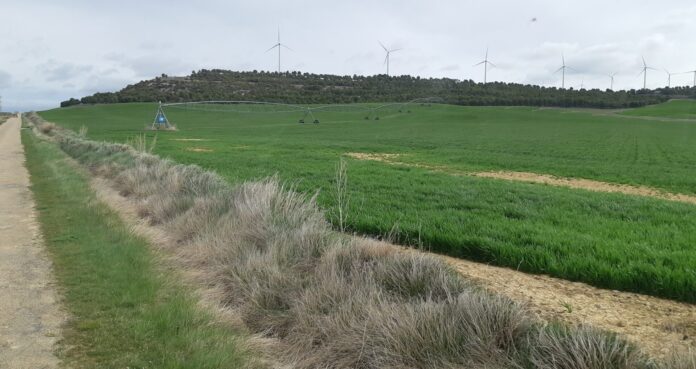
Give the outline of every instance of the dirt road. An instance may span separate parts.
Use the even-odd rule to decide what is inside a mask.
[[[62,315],[57,302],[57,294],[52,284],[51,265],[44,251],[38,225],[35,216],[33,199],[29,187],[29,175],[24,165],[24,154],[20,139],[21,119],[14,116],[0,126],[0,368],[15,369],[57,368],[58,360],[53,353],[53,346],[59,337],[59,328],[62,321]]]

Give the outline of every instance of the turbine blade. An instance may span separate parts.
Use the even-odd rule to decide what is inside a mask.
[[[404,49],[402,48],[398,48],[396,49],[392,49],[388,51],[390,52],[394,52],[399,51]]]
[[[554,72],[554,74],[557,73],[565,68],[565,66],[563,66],[561,67]]]
[[[647,67],[647,65],[643,56],[641,56],[644,67]]]
[[[472,65],[474,66],[478,66],[485,63],[485,61],[481,61],[483,62],[480,62],[476,64]]]
[[[280,44],[276,44],[267,50],[265,51],[267,52],[272,50],[277,47],[279,47]]]
[[[497,66],[493,63],[489,61],[487,63],[495,68],[497,68]]]
[[[279,46],[281,46],[289,50],[294,52],[294,50],[283,44],[279,44]]]
[[[385,51],[389,52],[389,50],[384,46],[385,45],[381,43],[381,41],[378,41],[381,46]]]

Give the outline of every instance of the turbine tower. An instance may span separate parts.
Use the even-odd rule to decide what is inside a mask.
[[[281,43],[280,38],[280,30],[278,27],[277,39],[277,43],[267,50],[265,51],[267,52],[272,50],[275,48],[279,49],[278,50],[278,73],[281,73],[281,48],[285,48],[291,51],[293,50],[284,44]]]
[[[694,70],[690,71],[684,72],[684,74],[693,73],[694,75],[693,83],[693,87],[696,87],[696,70]]]
[[[484,84],[488,83],[487,82],[487,75],[488,65],[490,65],[494,67],[496,67],[496,65],[489,61],[488,58],[488,49],[487,47],[484,60],[474,65],[474,66],[478,66],[482,64],[484,65]]]
[[[562,89],[566,88],[565,87],[565,75],[566,69],[570,69],[572,70],[574,69],[570,67],[565,64],[565,59],[563,53],[562,55],[562,65],[559,69],[554,72],[554,74],[559,72],[560,70],[562,73]]]
[[[643,89],[646,89],[647,81],[647,71],[650,70],[655,70],[655,68],[650,67],[647,65],[645,60],[644,57],[642,57],[643,67],[641,71],[638,75],[643,74],[644,80]]]
[[[615,75],[619,74],[617,73],[619,72],[615,72],[615,73],[606,75],[610,78],[610,90],[613,91],[614,79]]]
[[[678,73],[671,73],[665,68],[664,70],[668,76],[668,86],[666,87],[670,88],[671,86],[671,76],[676,74]]]
[[[390,58],[390,54],[397,51],[401,50],[401,48],[393,49],[388,49],[385,45],[380,42],[379,43],[386,53],[384,64],[386,64],[386,72],[387,76],[389,76]]]

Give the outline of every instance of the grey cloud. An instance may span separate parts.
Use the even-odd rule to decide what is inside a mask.
[[[552,74],[561,65],[561,52],[566,55],[568,65],[576,68],[565,77],[573,87],[584,79],[588,87],[606,88],[606,73],[620,72],[616,88],[636,88],[643,83],[637,76],[642,56],[655,68],[683,71],[696,69],[696,22],[696,6],[692,0],[664,0],[660,2],[621,0],[612,1],[494,0],[485,2],[469,0],[386,0],[322,1],[318,0],[249,2],[216,0],[193,2],[181,0],[98,2],[83,0],[65,0],[59,4],[48,0],[3,3],[0,45],[0,69],[6,73],[0,76],[4,105],[43,106],[50,100],[55,107],[64,98],[105,90],[113,91],[131,83],[162,74],[187,74],[201,68],[223,68],[247,70],[276,70],[277,54],[264,51],[274,43],[278,25],[281,29],[282,40],[296,51],[283,54],[282,66],[307,72],[345,74],[384,74],[384,55],[378,43],[405,49],[393,55],[391,69],[394,74],[416,74],[421,76],[482,80],[484,71],[473,65],[482,59],[487,46],[491,51],[490,58],[498,67],[489,71],[489,79],[560,86],[560,74]],[[649,88],[665,84],[664,72],[653,72],[648,77]],[[673,83],[691,84],[690,74],[673,77]],[[25,14],[32,14],[32,25],[27,27]],[[132,13],[132,6],[137,4],[140,13]],[[154,14],[156,19],[141,14]]]
[[[189,74],[196,66],[182,60],[178,57],[166,54],[149,53],[141,56],[132,57],[121,54],[112,54],[107,56],[108,59],[116,63],[121,67],[131,70],[134,76],[138,78],[151,78],[159,75],[163,73],[172,75]]]

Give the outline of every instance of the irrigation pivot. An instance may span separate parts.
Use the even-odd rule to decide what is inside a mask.
[[[151,130],[173,130],[175,129],[173,125],[171,125],[163,109],[163,105],[160,101],[158,107],[155,117],[151,126],[150,127]]]
[[[164,114],[164,109],[177,109],[189,111],[200,111],[239,114],[280,114],[284,116],[297,114],[298,119],[300,124],[311,122],[315,124],[320,124],[320,115],[328,113],[340,113],[353,114],[365,120],[380,120],[379,114],[406,113],[412,113],[411,107],[417,105],[427,105],[443,103],[444,99],[437,97],[425,97],[397,103],[387,103],[376,106],[371,104],[334,104],[315,106],[310,106],[286,103],[258,101],[231,100],[227,101],[197,101],[160,104],[159,108],[152,126],[153,129],[160,129],[157,122],[163,119],[168,124],[167,118]]]

